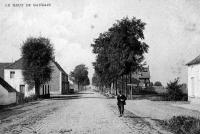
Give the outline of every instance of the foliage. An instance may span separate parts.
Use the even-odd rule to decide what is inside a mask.
[[[90,84],[90,82],[88,76],[88,68],[83,64],[79,64],[81,65],[77,65],[74,70],[70,72],[70,78],[74,83],[78,84],[78,86],[80,85],[85,86]]]
[[[162,83],[160,81],[156,81],[154,84],[154,86],[162,86]]]
[[[95,73],[94,72],[92,79],[92,85],[97,87],[100,86],[100,80],[99,76]]]
[[[153,85],[153,82],[150,82],[150,87],[153,87],[154,83]]]
[[[178,101],[183,100],[184,96],[184,94],[182,92],[181,87],[182,89],[182,84],[179,84],[179,78],[177,78],[173,81],[169,81],[171,82],[167,83],[167,87],[168,91],[166,97],[167,100],[174,101]]]
[[[165,121],[161,123],[164,127],[166,127],[172,131],[173,133],[178,134],[199,134],[200,132],[200,120],[193,117],[177,116],[172,117],[170,120]]]
[[[29,86],[31,87],[35,86],[35,92],[37,97],[39,95],[39,91],[40,85],[41,85],[47,82],[51,79],[52,68],[50,65],[50,61],[53,60],[54,54],[54,50],[52,45],[49,39],[42,37],[35,38],[31,37],[24,42],[22,47],[21,47],[23,63],[23,73],[24,79]]]
[[[119,20],[110,28],[105,32],[100,34],[98,38],[93,41],[95,42],[91,45],[93,48],[93,53],[96,54],[96,60],[93,64],[95,71],[95,72],[98,77],[100,83],[105,86],[110,86],[111,83],[123,75],[133,72],[139,69],[143,66],[144,57],[144,53],[148,53],[148,45],[142,41],[144,38],[143,31],[145,27],[145,23],[141,21],[142,20],[134,18],[130,19],[126,17],[120,20]]]

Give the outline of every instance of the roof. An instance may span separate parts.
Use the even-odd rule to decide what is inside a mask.
[[[67,75],[67,74],[64,70],[57,62],[53,60],[53,64],[54,62],[55,64],[59,70],[63,73]]]
[[[4,71],[5,67],[9,66],[9,65],[13,63],[0,63],[0,77],[3,78],[4,78]]]
[[[199,64],[200,62],[200,55],[198,56],[194,59],[186,64],[186,65],[191,66],[189,65]]]
[[[21,58],[18,60],[6,67],[6,69],[23,69],[23,58]],[[52,60],[53,62],[60,71],[67,75],[67,74],[64,70],[56,61]]]
[[[0,78],[0,85],[1,85],[9,92],[17,92],[12,86],[7,83],[4,79]]]
[[[23,58],[20,58],[20,59],[11,64],[7,66],[6,65],[6,69],[23,69]],[[53,62],[60,71],[67,75],[67,74],[64,70],[56,61],[52,60]]]
[[[6,69],[23,69],[23,58],[21,58],[19,59],[13,63],[6,67]]]

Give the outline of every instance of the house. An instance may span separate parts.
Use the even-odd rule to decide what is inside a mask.
[[[69,92],[69,88],[68,75],[56,61],[51,61],[51,63],[50,63],[53,70],[50,81],[40,86],[40,95],[58,94],[65,94]],[[24,94],[24,96],[29,96],[35,94],[35,92],[34,88],[29,87],[24,80],[22,72],[23,70],[23,65],[22,67],[23,61],[23,59],[21,58],[12,64],[11,64],[4,69],[4,80],[6,81],[14,88],[19,92]]]
[[[50,87],[50,94],[68,94],[69,92],[69,86],[68,75],[64,70],[56,61],[52,61],[51,63],[51,67],[52,66],[54,71],[52,73],[51,79],[48,83]]]
[[[12,87],[4,80],[0,77],[0,105],[8,105],[12,104],[17,103],[17,91]]]
[[[185,65],[189,66],[188,67],[188,101],[195,102],[200,102],[200,55]]]

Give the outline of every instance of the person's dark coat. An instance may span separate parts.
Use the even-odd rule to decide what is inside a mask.
[[[125,95],[120,95],[122,96],[118,95],[117,98],[117,105],[121,105],[121,104],[125,105],[126,103],[125,102],[127,99]]]

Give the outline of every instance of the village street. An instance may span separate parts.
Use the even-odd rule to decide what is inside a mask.
[[[58,97],[50,99],[28,103],[23,105],[19,105],[8,109],[1,110],[0,115],[1,122],[0,125],[0,134],[9,133],[17,134],[20,133],[25,134],[29,133],[52,134],[63,134],[67,133],[78,134],[126,134],[130,133],[139,134],[146,134],[166,133],[170,132],[165,132],[155,125],[150,122],[145,121],[144,119],[139,117],[128,111],[125,111],[124,117],[118,117],[118,113],[115,99],[108,99],[98,93],[89,91],[71,95]]]

